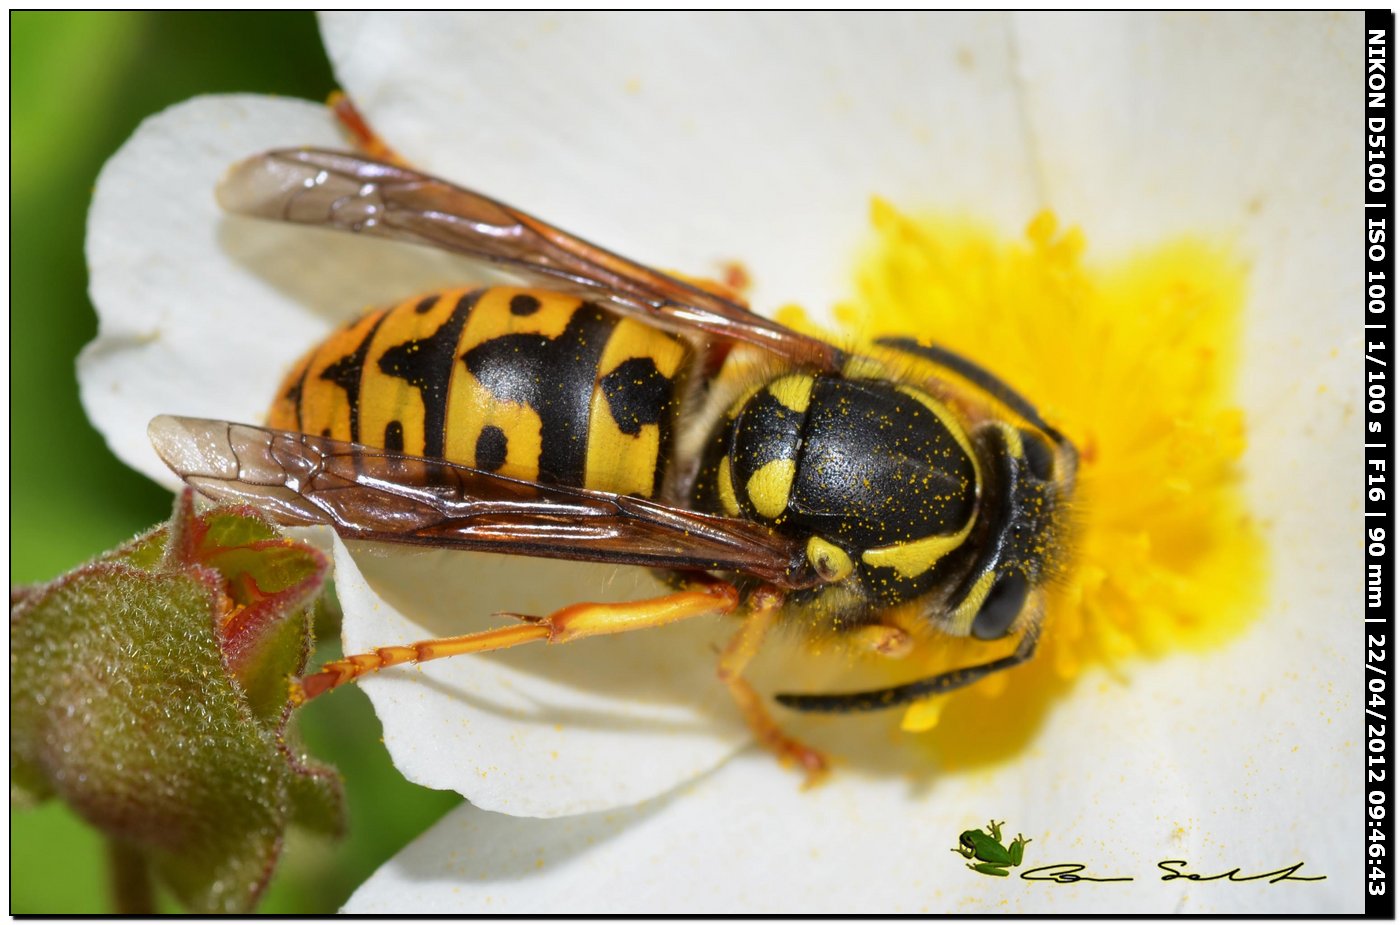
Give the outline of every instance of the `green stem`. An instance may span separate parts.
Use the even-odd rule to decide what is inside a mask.
[[[121,841],[109,839],[107,843],[109,868],[109,880],[114,910],[119,915],[153,915],[157,912],[152,882],[146,859],[140,851]]]

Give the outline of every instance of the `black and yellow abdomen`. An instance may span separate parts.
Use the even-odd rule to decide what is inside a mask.
[[[615,315],[576,297],[545,290],[496,287],[443,291],[374,312],[338,330],[305,357],[285,381],[269,416],[269,426],[454,462],[520,479],[654,497],[661,486],[691,350],[677,337]]]

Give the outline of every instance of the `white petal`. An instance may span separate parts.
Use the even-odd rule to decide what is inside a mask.
[[[630,809],[557,820],[513,820],[463,805],[376,873],[349,901],[347,912],[486,913],[875,913],[1100,912],[1106,909],[1151,913],[1247,908],[1261,913],[1355,908],[1348,872],[1320,861],[1317,845],[1257,843],[1202,826],[1182,795],[1182,770],[1160,734],[1159,704],[1105,684],[1103,693],[1076,698],[1056,713],[1021,761],[984,774],[944,776],[916,763],[879,775],[843,766],[826,785],[805,792],[765,754],[751,749],[692,786]],[[1004,841],[1022,833],[1030,838],[1022,866],[1004,881],[974,873],[953,850],[962,829],[985,827],[989,817],[1007,821]],[[1327,873],[1329,881],[1272,886],[1162,882],[1158,860],[1190,858],[1192,871],[1209,874],[1259,862],[1258,872],[1307,860],[1299,875]],[[1018,873],[1056,863],[1084,863],[1083,876],[1134,877],[1132,882],[1060,884],[1020,881]],[[1171,683],[1175,668],[1146,670],[1148,689]]]
[[[764,311],[792,301],[821,313],[847,292],[852,255],[867,236],[869,199],[877,193],[907,208],[933,207],[970,211],[1009,230],[1018,229],[1036,207],[1024,131],[1011,71],[1006,19],[996,16],[665,14],[436,15],[324,14],[322,33],[339,79],[378,130],[414,162],[514,204],[604,246],[652,264],[698,275],[716,275],[721,261],[740,260],[753,273],[753,303]]]
[[[1362,291],[1355,264],[1353,225],[1362,203],[1362,187],[1342,166],[1361,162],[1361,57],[1354,52],[1364,28],[1361,13],[1308,15],[1194,14],[1096,16],[1028,15],[1017,18],[1018,58],[1049,202],[1069,222],[1084,226],[1096,254],[1108,259],[1182,233],[1235,243],[1251,265],[1245,367],[1240,381],[1241,399],[1252,410],[1292,407],[1294,390],[1316,391],[1316,381],[1300,388],[1297,372],[1317,368],[1355,333],[1351,311]],[[1077,62],[1096,61],[1096,79],[1086,81]],[[1359,372],[1338,383],[1360,382]]]
[[[713,651],[732,627],[716,619],[703,619],[658,630],[547,647],[541,644],[477,656],[460,656],[412,668],[391,669],[361,682],[385,724],[384,739],[400,772],[422,785],[461,792],[477,807],[522,816],[556,816],[634,804],[664,792],[713,768],[747,740],[747,733],[715,677]],[[338,539],[335,545],[336,588],[345,611],[344,638],[347,653],[511,624],[499,611],[541,615],[581,600],[624,600],[666,592],[644,570],[437,551],[376,557],[374,547],[358,546],[353,560]]]
[[[101,171],[89,216],[87,244],[91,295],[99,313],[99,337],[81,355],[78,368],[83,403],[90,418],[122,461],[166,485],[176,484],[146,440],[146,423],[158,413],[175,413],[261,423],[286,369],[335,324],[372,305],[463,277],[459,264],[429,252],[341,235],[222,215],[213,198],[213,187],[233,162],[272,147],[299,145],[346,146],[326,108],[301,101],[250,96],[198,97],[148,119]]]
[[[1295,15],[1027,16],[1017,21],[1018,50],[1049,199],[1064,219],[1084,226],[1093,250],[1111,257],[1178,233],[1233,242],[1250,263],[1248,309],[1240,391],[1250,433],[1245,465],[1250,506],[1269,524],[1272,581],[1265,617],[1230,650],[1180,662],[1181,683],[1232,708],[1200,710],[1183,690],[1168,729],[1179,750],[1202,755],[1189,783],[1202,798],[1204,834],[1249,833],[1221,850],[1221,860],[1256,865],[1283,844],[1299,857],[1322,859],[1349,896],[1362,896],[1361,875],[1361,785],[1355,723],[1362,686],[1362,584],[1356,579],[1360,482],[1340,475],[1362,471],[1355,413],[1361,407],[1362,355],[1356,318],[1363,294],[1358,260],[1362,150],[1362,16],[1358,14]],[[1246,897],[1232,893],[1234,905],[1216,909],[1255,910]],[[1097,62],[1094,80],[1084,79],[1083,61]]]
[[[795,300],[823,309],[843,295],[856,243],[867,236],[869,198],[876,193],[915,203],[966,208],[1017,225],[1030,213],[1026,167],[1005,52],[1005,21],[994,17],[859,20],[699,17],[374,16],[339,14],[323,17],[323,31],[341,82],[384,138],[409,159],[427,169],[506,199],[632,256],[691,272],[714,273],[723,258],[739,258],[756,274],[758,304]],[[388,675],[371,685],[400,768],[420,782],[460,789],[476,803],[522,814],[553,815],[650,796],[716,763],[738,740],[731,708],[713,677],[713,626],[668,629],[663,638],[602,640],[544,656],[522,652],[426,668],[445,687],[412,685]],[[446,725],[461,727],[460,694],[445,692],[446,713],[425,709],[421,698],[455,689],[493,691],[481,666],[541,658],[540,679],[562,679],[523,714],[517,702],[487,706],[500,714],[500,735],[525,743],[502,750],[476,727],[462,728],[463,757],[433,756],[423,744],[442,742]],[[709,718],[716,728],[664,733],[662,746],[623,747],[613,743],[656,728],[589,730],[592,701],[625,677],[592,653],[607,647],[645,654],[617,656],[655,665],[668,694],[648,680],[614,694],[608,714],[665,709]],[[490,621],[419,623],[387,631],[355,614],[345,625],[350,648],[487,626]],[[576,725],[587,740],[604,744],[588,767],[565,774],[540,756],[585,754],[556,747]],[[476,614],[502,609],[542,612],[571,600],[566,594],[527,604],[516,591],[470,609]],[[516,562],[506,587],[535,587],[538,565]],[[570,789],[533,785],[550,775],[570,779]],[[480,762],[496,762],[488,781],[480,780]]]
[[[1352,228],[1361,207],[1362,186],[1344,165],[1360,164],[1362,104],[1361,13],[1310,14],[1025,15],[1018,18],[1015,41],[1048,202],[1065,221],[1083,226],[1095,254],[1106,260],[1183,233],[1237,244],[1251,264],[1247,351],[1240,391],[1247,407],[1258,409],[1276,404],[1298,369],[1316,367],[1355,330],[1351,309],[1360,293]],[[1084,61],[1095,61],[1094,79],[1084,79]]]
[[[1353,579],[1355,487],[1338,487],[1336,472],[1358,470],[1346,409],[1358,407],[1356,352],[1341,306],[1359,304],[1351,239],[1359,194],[1339,164],[1361,163],[1356,147],[1358,63],[1340,52],[1360,20],[1209,20],[1179,18],[1084,21],[1059,17],[1021,21],[1015,41],[1047,203],[1085,229],[1096,252],[1111,257],[1178,232],[1235,234],[1254,263],[1244,392],[1253,432],[1248,465],[1254,509],[1273,517],[1274,599],[1267,618],[1229,650],[1133,667],[1129,686],[1083,677],[1078,695],[1057,707],[1021,763],[992,772],[929,778],[929,770],[841,768],[827,787],[802,795],[766,755],[747,753],[691,787],[627,811],[526,825],[463,807],[380,872],[352,900],[348,909],[493,912],[604,911],[788,912],[1054,911],[1171,911],[1356,912],[1362,893],[1354,728],[1360,627],[1332,617],[1361,610]],[[1135,877],[1131,884],[1026,887],[1024,883],[979,878],[949,851],[959,830],[1003,815],[1033,839],[1027,863],[1082,862],[1088,875]],[[1317,883],[1212,890],[1160,879],[1157,860],[1185,858],[1193,871],[1257,873],[1303,862],[1302,876],[1327,875]],[[326,24],[341,67],[378,55],[363,29],[332,21]],[[549,119],[524,130],[529,156],[547,159]],[[378,121],[399,105],[391,75],[369,75],[363,87],[387,87]],[[524,52],[570,56],[570,43],[530,35]],[[1106,73],[1086,76],[1084,62],[1104,62]],[[629,161],[628,174],[641,177],[647,166]]]
[[[1082,16],[1031,13],[1015,17],[1014,41],[1048,202],[1120,252],[1175,234],[1245,230],[1292,222],[1286,207],[1300,198],[1327,198],[1316,186],[1322,167],[1331,170],[1325,180],[1351,190],[1334,170],[1362,140],[1335,135],[1336,127],[1355,124],[1347,110],[1359,115],[1362,59],[1351,52],[1362,35],[1362,14],[1125,14]],[[1092,79],[1086,79],[1085,61],[1093,61]],[[1346,198],[1332,207],[1347,208]]]

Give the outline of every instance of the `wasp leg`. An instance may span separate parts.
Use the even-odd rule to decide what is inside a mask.
[[[391,148],[369,125],[350,99],[343,91],[337,90],[331,93],[327,100],[327,104],[343,127],[349,132],[360,151],[368,157],[403,167],[411,166]]]
[[[326,663],[320,670],[297,681],[293,698],[302,702],[362,676],[396,664],[417,663],[464,654],[493,651],[539,641],[559,643],[590,636],[612,634],[657,627],[693,617],[728,614],[739,605],[739,593],[733,585],[707,576],[690,581],[687,589],[656,598],[620,603],[582,603],[565,607],[544,618],[515,615],[523,622],[465,635],[426,640],[406,645],[388,646]]]
[[[763,700],[742,675],[781,611],[783,596],[777,589],[762,588],[749,595],[749,610],[744,623],[727,645],[720,658],[717,672],[738,705],[748,725],[761,744],[776,754],[786,764],[794,764],[805,772],[805,786],[809,787],[819,782],[828,770],[828,762],[824,754],[786,735],[769,713]]]
[[[722,267],[723,273],[721,280],[724,286],[737,295],[745,298],[744,304],[747,304],[746,297],[752,285],[752,280],[746,267],[740,262],[736,260],[725,261]]]
[[[898,627],[882,624],[873,624],[849,631],[851,640],[857,647],[874,654],[893,659],[905,658],[912,651],[914,644],[912,637],[906,632]]]
[[[748,285],[747,277],[741,277],[732,272],[728,265],[722,266],[723,275],[719,278],[693,275],[674,270],[667,270],[668,274],[709,293],[729,300],[748,308],[749,304],[744,295],[745,289]]]

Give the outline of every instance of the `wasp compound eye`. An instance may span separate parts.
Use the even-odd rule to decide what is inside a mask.
[[[1024,607],[1029,590],[1029,584],[1024,574],[1018,571],[1012,571],[999,578],[990,591],[973,621],[972,634],[975,638],[986,641],[999,639],[1005,636]]]
[[[1020,429],[1020,435],[1024,453],[1029,470],[1032,476],[1041,481],[1050,481],[1054,473],[1054,453],[1052,449],[1042,437],[1034,432],[1026,429]]]

